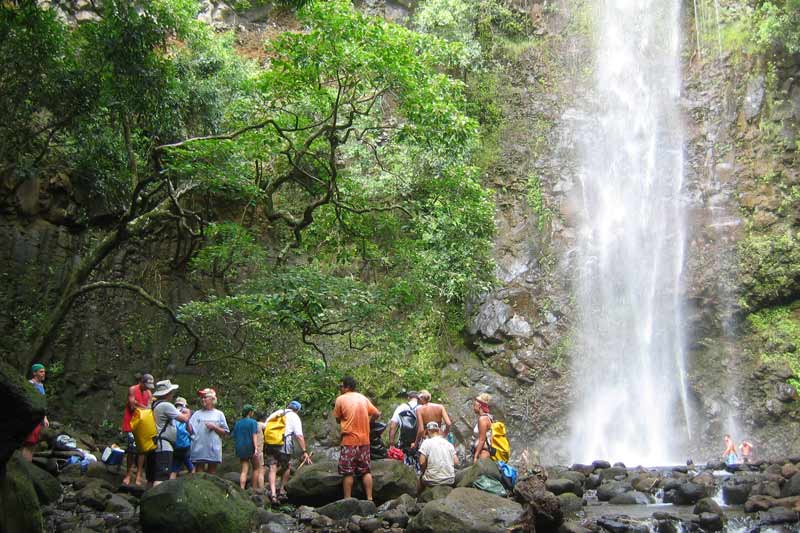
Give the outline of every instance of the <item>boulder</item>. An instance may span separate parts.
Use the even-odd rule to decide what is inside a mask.
[[[589,476],[593,473],[595,469],[593,465],[577,464],[573,464],[570,468],[570,470],[581,473],[585,476]]]
[[[597,490],[597,496],[600,501],[609,501],[616,496],[621,495],[633,489],[630,483],[619,481],[610,481],[602,484]]]
[[[125,498],[114,493],[111,497],[106,500],[104,510],[109,513],[119,514],[125,516],[131,516],[135,511],[134,506]]]
[[[48,505],[57,501],[60,497],[62,493],[62,486],[58,479],[43,469],[31,463],[24,460],[20,457],[15,456],[12,461],[16,463],[16,467],[23,472],[25,476],[32,482],[38,498],[41,505]]]
[[[111,498],[112,494],[99,480],[86,485],[76,493],[77,501],[81,504],[99,511],[105,510],[106,506],[107,500]]]
[[[428,487],[418,496],[418,501],[422,503],[427,503],[434,500],[445,498],[453,489],[452,487],[443,485],[434,486]]]
[[[681,484],[675,491],[675,498],[674,503],[680,505],[692,505],[696,503],[701,499],[708,496],[708,489],[706,486],[691,482],[687,482]]]
[[[0,478],[2,478],[7,463],[16,449],[20,448],[25,438],[43,419],[45,412],[46,404],[45,397],[39,394],[35,390],[18,372],[5,362],[0,361],[0,405],[4,406],[4,411],[14,416],[4,416],[3,422],[0,426]]]
[[[744,509],[746,513],[750,513],[769,510],[775,503],[775,499],[769,496],[757,495],[751,495],[744,504]]]
[[[795,473],[792,477],[785,482],[781,490],[781,497],[800,496],[800,473]]]
[[[373,515],[378,511],[373,501],[361,500],[354,498],[345,498],[328,504],[317,509],[317,513],[337,521],[346,520],[355,515],[362,516],[368,516]]]
[[[610,467],[612,468],[607,468],[600,471],[599,474],[603,482],[615,480],[618,481],[624,480],[628,476],[628,472],[625,468],[617,467]]]
[[[777,498],[781,497],[781,488],[779,482],[772,480],[764,480],[753,485],[751,489],[751,495],[760,495],[769,496],[773,498]]]
[[[646,505],[650,503],[650,499],[647,494],[637,491],[629,491],[622,494],[616,495],[608,503],[615,505]]]
[[[395,499],[384,502],[383,504],[379,506],[378,511],[381,512],[402,507],[406,509],[416,505],[416,499],[408,494],[402,494],[401,496]]]
[[[579,512],[583,509],[583,500],[572,492],[559,494],[558,498],[562,512],[565,514],[573,514]]]
[[[654,487],[658,485],[659,481],[659,478],[655,476],[645,475],[635,477],[631,480],[631,484],[634,489],[641,492],[648,492],[652,491]]]
[[[478,462],[464,469],[457,472],[455,478],[455,486],[470,488],[473,484],[482,474],[493,479],[500,481],[502,477],[496,463],[490,459],[485,458],[478,461]]]
[[[799,517],[797,512],[791,509],[788,509],[784,507],[774,507],[761,513],[759,523],[761,525],[774,525],[798,522]]]
[[[287,485],[287,491],[290,501],[294,504],[320,506],[340,500],[342,496],[342,477],[338,474],[336,462],[323,462],[305,466],[292,477]],[[413,469],[409,468],[400,461],[389,459],[372,461],[373,493],[373,499],[379,504],[398,497],[404,494],[416,495],[416,475]],[[363,490],[360,480],[356,479],[353,490],[353,497],[364,497]]]
[[[391,526],[396,525],[401,528],[406,528],[410,519],[409,515],[404,508],[396,508],[387,511],[382,514],[381,518],[385,521]]]
[[[580,487],[576,487],[576,483],[570,479],[565,479],[550,479],[545,482],[547,490],[557,495],[560,495],[566,493],[571,493],[581,497],[582,493]],[[578,494],[579,491],[581,494]]]
[[[36,533],[44,530],[44,524],[38,497],[33,482],[26,475],[25,471],[20,468],[16,461],[11,461],[5,469],[5,475],[0,477],[0,531],[10,533],[17,532]],[[0,395],[5,393],[0,391]]]
[[[592,462],[592,466],[594,470],[601,469],[607,469],[611,467],[611,465],[608,461],[602,460],[596,460]]]
[[[721,515],[713,513],[701,513],[698,518],[697,522],[702,529],[706,531],[722,531],[724,526],[723,519]]]
[[[785,479],[789,479],[798,473],[798,468],[792,463],[785,463],[781,468],[781,474]]]
[[[421,512],[410,521],[406,530],[409,533],[504,533],[514,525],[519,523],[523,514],[522,506],[516,502],[475,489],[459,487],[453,490],[446,498],[433,501],[425,505]]]
[[[559,498],[546,489],[545,481],[540,476],[528,476],[518,481],[513,490],[513,497],[524,506],[523,524],[535,531],[552,531],[560,527],[564,520]]]
[[[727,483],[722,486],[722,493],[723,501],[728,505],[743,505],[749,496],[751,491],[751,485],[747,483],[737,484]]]
[[[237,531],[250,531],[255,524],[257,516],[256,507],[240,492],[236,486],[217,477],[201,473],[165,482],[145,493],[140,502],[140,522],[144,533],[195,533],[199,531],[210,533]]]
[[[624,516],[604,516],[597,520],[597,524],[602,527],[604,531],[609,531],[613,533],[649,533],[650,531],[648,525],[631,518],[623,515]]]
[[[719,515],[724,517],[724,514],[720,506],[714,499],[710,498],[703,498],[697,502],[693,510],[694,514],[700,515],[704,513],[711,513]]]

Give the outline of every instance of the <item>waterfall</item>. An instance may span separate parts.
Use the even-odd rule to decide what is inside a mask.
[[[595,3],[597,24],[594,87],[586,104],[588,118],[578,134],[583,207],[577,240],[576,301],[578,311],[572,359],[575,394],[571,425],[571,457],[578,462],[605,459],[633,464],[666,464],[685,461],[690,427],[684,368],[685,345],[682,302],[686,220],[682,199],[684,131],[679,109],[681,87],[680,32],[681,17],[680,0],[605,0]]]

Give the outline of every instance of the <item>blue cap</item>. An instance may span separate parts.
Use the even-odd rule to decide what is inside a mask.
[[[295,411],[300,411],[302,408],[301,403],[295,400],[292,400],[286,407]]]

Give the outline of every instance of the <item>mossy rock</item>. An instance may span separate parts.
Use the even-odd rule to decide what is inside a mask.
[[[43,519],[39,502],[33,482],[26,474],[26,470],[21,469],[17,461],[13,460],[8,463],[5,475],[0,481],[0,531],[10,533],[20,532],[35,533],[43,531]]]
[[[62,486],[58,479],[43,469],[33,464],[22,459],[21,457],[15,456],[12,461],[20,472],[23,472],[25,477],[31,481],[41,505],[47,505],[58,501],[62,493]]]
[[[490,459],[486,458],[478,460],[478,462],[464,469],[457,472],[455,478],[455,487],[472,487],[473,483],[482,475],[486,476],[499,481],[501,480],[501,475],[496,463]]]
[[[140,502],[140,521],[144,533],[194,533],[201,531],[208,533],[224,533],[236,531],[249,531],[254,528],[257,516],[257,508],[235,486],[218,477],[202,473],[165,482],[145,493]]]
[[[6,363],[0,361],[0,402],[8,413],[13,413],[13,416],[6,416],[0,427],[0,476],[5,465],[16,449],[20,448],[25,438],[42,420],[45,414],[46,402],[45,397],[38,393],[22,376]]]

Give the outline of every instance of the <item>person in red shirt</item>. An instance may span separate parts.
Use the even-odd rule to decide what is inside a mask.
[[[339,474],[343,476],[343,494],[345,499],[351,497],[355,474],[362,477],[362,482],[367,500],[372,500],[373,480],[371,474],[370,445],[370,422],[380,416],[380,411],[363,395],[355,391],[357,382],[350,376],[344,376],[341,382],[340,389],[341,393],[336,399],[333,415],[340,424],[342,438],[338,468]]]
[[[142,475],[144,468],[145,455],[137,453],[136,446],[130,422],[133,415],[136,409],[145,409],[149,408],[152,397],[152,391],[155,386],[153,375],[148,374],[142,374],[139,378],[138,384],[129,387],[127,400],[123,415],[122,430],[126,435],[128,440],[126,452],[127,469],[126,474],[123,480],[123,485],[129,485],[135,456],[137,468],[135,482],[136,485],[142,485]]]

